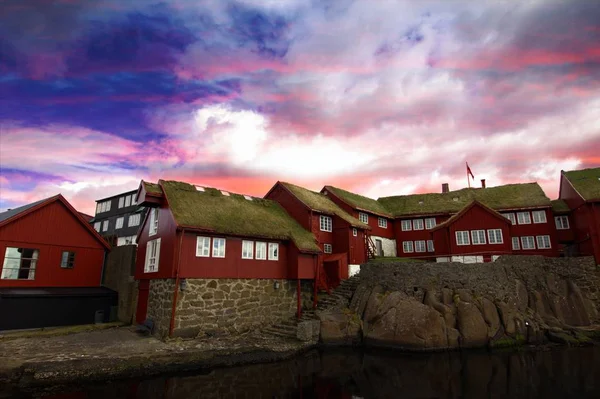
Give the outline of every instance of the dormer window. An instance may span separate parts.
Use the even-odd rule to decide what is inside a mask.
[[[226,191],[220,190],[221,194],[225,196],[230,196],[230,193]]]
[[[361,212],[359,212],[359,220],[363,223],[368,224],[368,214]]]
[[[253,199],[251,196],[245,195],[244,194],[244,198],[249,201],[252,201]]]
[[[205,191],[204,187],[200,186],[195,186],[196,190],[200,192],[204,192]]]

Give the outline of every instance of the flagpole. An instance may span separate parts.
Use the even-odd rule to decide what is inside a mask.
[[[468,183],[468,188],[470,188],[469,170],[468,169],[468,162],[464,163],[466,164],[466,171]]]

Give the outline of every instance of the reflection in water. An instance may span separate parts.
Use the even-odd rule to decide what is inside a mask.
[[[170,398],[322,398],[349,399],[353,397],[371,398],[464,398],[506,397],[513,398],[535,397],[554,398],[575,397],[579,398],[600,397],[600,347],[588,348],[556,349],[549,351],[492,353],[484,352],[460,352],[425,354],[421,353],[409,354],[390,352],[346,350],[320,352],[314,351],[285,362],[214,370],[206,374],[168,376],[140,381],[122,381],[99,386],[90,386],[74,391],[57,394],[43,394],[47,398]]]

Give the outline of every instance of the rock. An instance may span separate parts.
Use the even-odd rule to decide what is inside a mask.
[[[350,312],[349,309],[333,309],[323,312],[318,312],[317,315],[320,321],[320,334],[321,342],[325,344],[354,344],[360,342],[360,337],[361,327],[360,320],[356,314]]]
[[[458,289],[455,291],[455,295],[458,295],[458,297],[460,300],[461,301],[470,303],[473,302],[473,298],[471,293],[469,290],[465,289]]]
[[[506,334],[513,337],[516,333],[516,328],[514,320],[515,312],[514,308],[503,302],[500,302],[496,304],[503,325],[505,330]]]
[[[516,293],[517,309],[520,311],[524,311],[527,309],[528,305],[529,297],[527,288],[525,284],[520,280],[516,280],[515,282],[516,286]]]
[[[440,303],[435,295],[430,291],[426,291],[424,300],[424,304],[430,306],[440,313],[444,319],[447,328],[455,328],[456,324],[456,309],[454,305],[450,306]]]
[[[488,330],[487,325],[479,309],[474,304],[460,301],[457,305],[457,323],[461,336],[461,347],[474,347],[485,346],[488,341]]]
[[[371,293],[371,289],[365,284],[360,284],[357,288],[352,297],[349,308],[355,313],[361,316],[363,315]]]
[[[495,305],[487,298],[483,298],[481,301],[483,316],[484,320],[488,327],[488,337],[490,338],[495,337],[498,333],[500,329],[501,325],[500,319]]]
[[[375,318],[377,314],[377,310],[380,304],[380,301],[383,297],[383,289],[380,285],[376,285],[372,290],[369,296],[363,315],[363,321],[367,324],[371,322],[371,320]]]
[[[307,342],[314,341],[318,341],[320,334],[320,320],[304,320],[306,321],[299,322],[297,326],[297,330],[296,334],[297,338],[301,341]]]

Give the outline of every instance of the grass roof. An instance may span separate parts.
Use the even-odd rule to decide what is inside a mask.
[[[564,172],[564,174],[584,200],[600,200],[600,168],[591,168],[587,169]]]
[[[298,199],[313,210],[327,214],[336,215],[348,222],[351,226],[366,229],[371,229],[367,224],[361,222],[343,210],[326,196],[324,195],[290,183],[281,182],[281,184],[290,190]]]
[[[551,201],[553,211],[556,212],[569,212],[570,210],[567,204],[564,200],[558,199]]]
[[[364,196],[357,194],[338,188],[331,186],[326,186],[327,189],[336,195],[345,202],[357,209],[367,211],[376,214],[384,216],[391,216],[390,212],[379,202],[377,200]]]
[[[142,180],[142,184],[143,184],[145,189],[147,193],[158,194],[162,194],[162,190],[158,184],[150,183]]]
[[[242,195],[232,193],[228,196],[223,194],[217,189],[205,187],[203,191],[198,191],[194,185],[182,182],[160,180],[162,186],[176,222],[181,225],[211,230],[220,234],[228,234],[252,237],[258,237],[277,240],[291,240],[301,251],[320,252],[313,234],[303,228],[276,202],[260,198],[247,199]]]
[[[551,202],[537,183],[527,183],[523,184],[512,184],[494,187],[482,188],[466,188],[446,193],[435,193],[385,197],[380,198],[377,200],[395,216],[430,214],[444,214],[457,212],[474,200],[476,200],[497,211],[502,210],[547,206],[551,206]]]

